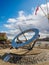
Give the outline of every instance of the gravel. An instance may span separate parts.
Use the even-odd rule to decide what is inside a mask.
[[[15,54],[11,54],[13,55],[12,59],[11,57],[9,61],[11,63],[23,65],[28,65],[41,63],[47,61],[49,61],[49,52],[48,51],[44,51],[39,54],[35,55],[30,55],[20,56]],[[3,56],[2,57],[3,59]],[[4,57],[5,57],[5,56],[4,55]]]

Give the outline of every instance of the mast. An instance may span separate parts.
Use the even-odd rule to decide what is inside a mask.
[[[49,22],[49,15],[48,6],[48,2],[47,4],[48,0],[46,0],[46,4],[47,10],[47,17]]]

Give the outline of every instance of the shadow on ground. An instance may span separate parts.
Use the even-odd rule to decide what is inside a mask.
[[[18,63],[18,60],[19,62],[22,58],[22,56],[15,54],[11,54],[11,57],[8,61],[8,62],[13,63]],[[5,53],[2,57],[0,54],[0,60],[1,58],[4,62],[4,58],[9,54],[7,53]]]

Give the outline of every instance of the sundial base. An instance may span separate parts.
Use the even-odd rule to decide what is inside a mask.
[[[3,60],[6,62],[15,62],[16,60],[16,62],[22,58],[21,56],[16,54],[10,53],[5,53],[3,56]]]
[[[31,55],[36,55],[41,53],[42,51],[42,50],[35,48],[29,51],[30,50],[20,49],[19,49],[14,52],[12,52],[16,49],[13,49],[11,53],[6,53],[2,56],[4,56],[3,60],[6,62],[10,61],[13,60],[14,62],[15,59],[18,60],[22,58],[22,56],[24,56],[28,55],[26,56]],[[21,52],[21,53],[20,54],[20,52]],[[10,60],[10,59],[11,59],[12,60]]]

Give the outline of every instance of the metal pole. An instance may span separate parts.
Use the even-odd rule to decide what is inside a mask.
[[[20,26],[19,27],[19,28],[23,34],[23,35],[25,38],[27,42],[27,39],[22,30]]]
[[[47,10],[47,16],[48,14],[48,7],[47,0],[46,0]]]
[[[49,17],[48,6],[48,2],[47,4],[48,0],[46,0],[47,8],[47,18],[49,23]]]
[[[40,8],[46,17],[47,17],[46,13],[44,12],[41,6],[40,7]]]

